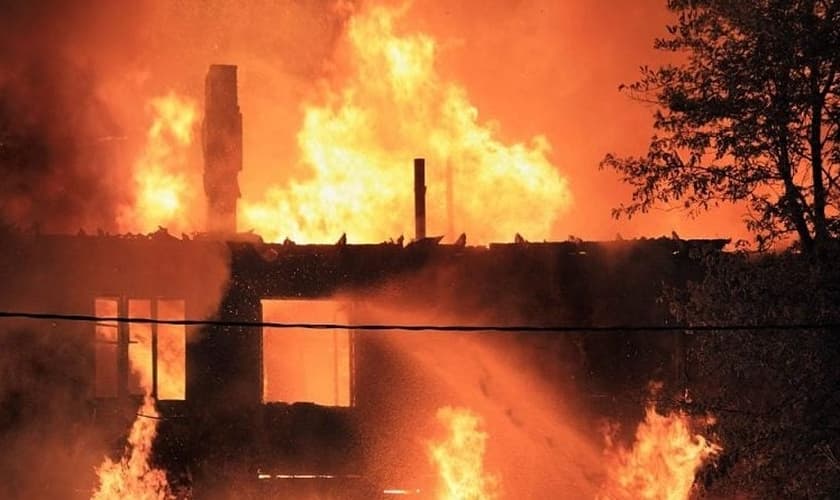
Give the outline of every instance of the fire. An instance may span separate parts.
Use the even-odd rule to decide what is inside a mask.
[[[118,220],[121,232],[150,232],[162,226],[175,231],[187,231],[195,229],[190,212],[191,205],[198,195],[195,186],[200,185],[200,180],[188,172],[188,155],[193,139],[193,130],[197,115],[197,108],[194,102],[170,92],[165,96],[152,99],[149,104],[153,117],[147,133],[145,147],[134,164],[134,201],[131,206],[125,207]]]
[[[481,419],[469,410],[461,408],[442,407],[437,411],[437,419],[448,428],[449,435],[445,440],[430,445],[431,457],[439,472],[440,482],[438,496],[439,500],[488,500],[498,497],[498,482],[496,478],[484,472],[484,454],[488,435],[480,429]]]
[[[147,395],[131,428],[123,457],[117,463],[108,458],[97,469],[99,486],[92,496],[92,500],[158,500],[172,498],[165,472],[152,467],[149,461],[153,442],[157,432],[157,420],[158,415],[151,397]]]
[[[182,326],[161,324],[157,326],[158,331],[157,354],[157,390],[156,395],[158,399],[183,399],[185,392],[184,382],[185,378],[185,357],[184,330]],[[149,393],[153,383],[151,365],[153,357],[152,328],[150,324],[131,324],[130,335],[132,342],[129,348],[129,358],[131,370],[138,388]],[[178,319],[184,317],[183,304],[176,301],[158,300],[158,319]],[[129,314],[133,317],[151,317],[149,301],[130,301]]]
[[[646,410],[645,420],[638,425],[632,450],[614,446],[608,436],[607,464],[608,482],[599,498],[603,500],[634,499],[667,500],[688,500],[693,487],[696,473],[704,462],[721,451],[721,447],[699,434],[693,433],[691,429],[695,419],[682,412],[675,412],[668,415],[660,415],[651,404]],[[710,417],[701,423],[711,423]]]
[[[170,490],[165,471],[155,468],[150,463],[160,415],[157,411],[151,393],[153,379],[151,370],[152,338],[151,326],[147,324],[131,324],[129,330],[131,341],[129,353],[130,368],[144,394],[143,402],[130,430],[123,456],[116,462],[107,457],[96,470],[99,486],[92,496],[92,500],[113,500],[120,499],[145,500],[174,498]],[[177,374],[184,367],[175,359],[184,346],[177,346],[170,341],[162,340],[174,336],[165,330],[165,325],[160,325],[158,348],[161,355],[158,359],[158,397],[183,397],[182,377]],[[166,320],[184,313],[173,301],[160,301],[160,317]],[[134,301],[129,303],[129,316],[149,317],[149,301]]]
[[[427,34],[396,34],[394,24],[401,13],[380,5],[362,12],[350,19],[347,39],[351,70],[341,89],[328,90],[324,103],[305,105],[303,125],[297,137],[303,163],[312,171],[308,178],[269,188],[261,202],[243,201],[239,223],[240,229],[253,229],[268,240],[277,241],[287,237],[298,242],[329,242],[345,232],[359,241],[376,241],[411,232],[412,210],[411,163],[415,155],[427,158],[429,233],[441,234],[448,228],[469,233],[470,242],[508,241],[517,233],[549,237],[555,220],[572,201],[566,182],[549,159],[551,147],[546,138],[538,135],[526,143],[506,144],[499,138],[498,126],[479,120],[478,111],[469,101],[464,87],[444,79],[435,68],[437,42]]]

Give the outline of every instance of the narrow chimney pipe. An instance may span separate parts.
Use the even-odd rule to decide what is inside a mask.
[[[425,158],[414,158],[414,183],[415,205],[415,214],[416,240],[420,240],[426,237],[426,224],[425,195],[426,191],[425,178]]]
[[[455,238],[454,227],[454,204],[453,181],[453,170],[451,160],[447,160],[446,167],[446,198],[447,220],[447,234],[449,238]]]

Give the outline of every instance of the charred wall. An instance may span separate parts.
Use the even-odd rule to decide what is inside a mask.
[[[0,293],[0,309],[92,314],[95,297],[107,296],[184,298],[187,318],[207,318],[224,322],[256,322],[262,320],[262,298],[293,298],[354,297],[363,304],[349,320],[363,323],[390,318],[364,308],[381,305],[419,312],[411,317],[414,321],[486,324],[582,325],[663,324],[668,313],[656,302],[664,284],[679,284],[698,270],[690,255],[697,250],[720,251],[723,241],[640,240],[636,241],[496,244],[488,248],[437,245],[427,240],[414,245],[276,245],[253,241],[178,240],[163,232],[148,236],[61,236],[5,231],[0,234],[5,251],[0,261],[0,277],[6,285]],[[429,382],[406,353],[393,351],[384,331],[358,331],[354,336],[354,407],[331,409],[304,404],[262,404],[262,331],[249,325],[216,325],[187,328],[186,400],[162,408],[177,418],[163,424],[159,448],[175,462],[217,464],[245,455],[253,458],[242,462],[245,469],[270,458],[281,465],[302,467],[307,463],[333,470],[361,457],[366,439],[383,431],[381,421],[393,409],[429,390]],[[549,383],[565,384],[572,379],[583,391],[613,395],[642,387],[652,378],[670,377],[672,368],[673,336],[614,332],[609,334],[511,334],[485,334],[488,342],[515,342],[531,353],[531,363]],[[93,370],[92,327],[86,323],[28,322],[4,320],[5,331],[17,327],[60,331],[78,351],[75,390],[103,408],[107,401],[93,401],[91,389]]]

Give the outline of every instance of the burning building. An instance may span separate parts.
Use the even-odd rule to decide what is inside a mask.
[[[509,439],[537,439],[564,472],[545,475],[522,491],[525,496],[558,489],[592,495],[588,467],[579,456],[585,440],[565,429],[546,431],[540,425],[552,426],[551,412],[537,402],[542,396],[517,373],[482,356],[489,352],[519,350],[542,384],[550,388],[574,386],[587,393],[608,396],[645,385],[651,377],[667,378],[674,372],[673,335],[612,332],[610,338],[571,331],[553,334],[518,331],[516,325],[593,326],[623,324],[663,324],[669,315],[656,301],[664,283],[678,284],[695,272],[694,251],[720,251],[726,241],[663,239],[603,242],[527,242],[517,234],[514,242],[471,247],[463,237],[451,245],[426,235],[425,162],[414,162],[416,239],[369,244],[324,244],[266,243],[258,236],[236,233],[238,174],[242,167],[242,117],[238,108],[236,66],[213,65],[207,75],[202,136],[208,233],[176,238],[163,229],[148,235],[59,235],[5,228],[0,233],[2,245],[0,310],[78,315],[73,322],[41,315],[39,321],[9,319],[8,330],[36,331],[72,351],[73,366],[52,366],[49,370],[73,372],[72,389],[78,396],[76,418],[118,437],[139,417],[160,421],[150,460],[161,469],[143,469],[143,477],[165,469],[173,485],[189,486],[196,498],[228,497],[249,490],[256,496],[320,494],[324,496],[370,498],[409,493],[428,494],[424,453],[416,451],[417,430],[443,405],[474,405],[511,428]],[[433,330],[466,325],[470,338]],[[497,332],[482,331],[481,325],[496,325]],[[526,471],[510,472],[514,481]]]
[[[397,446],[409,446],[412,439],[385,431],[390,418],[412,421],[448,401],[428,380],[415,348],[434,350],[447,344],[446,334],[383,332],[373,327],[348,330],[341,325],[414,324],[442,325],[460,318],[474,318],[472,324],[530,324],[537,325],[660,324],[667,315],[655,302],[661,283],[682,281],[692,265],[687,253],[696,248],[718,249],[721,242],[659,240],[605,243],[512,243],[473,248],[422,241],[415,244],[335,245],[266,244],[258,241],[179,240],[163,232],[147,236],[65,236],[4,232],[3,276],[10,294],[3,294],[4,311],[55,311],[107,318],[117,317],[175,321],[171,324],[104,321],[97,323],[41,322],[14,326],[54,332],[77,347],[88,368],[77,389],[92,406],[89,418],[118,430],[144,391],[144,373],[163,418],[156,449],[168,470],[183,470],[210,482],[268,474],[273,478],[297,475],[340,476],[349,481],[369,480],[365,445],[389,435]],[[490,346],[517,337],[543,355],[531,360],[544,376],[560,378],[592,375],[582,388],[597,393],[616,393],[642,386],[652,373],[668,378],[674,368],[670,335],[612,333],[610,338],[569,334],[549,336],[482,332]],[[208,317],[210,324],[184,325],[179,321]],[[425,345],[412,335],[436,337],[435,342]],[[577,349],[584,349],[587,366],[581,367]],[[338,325],[320,330],[297,325]]]

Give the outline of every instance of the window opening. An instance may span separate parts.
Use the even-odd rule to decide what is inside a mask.
[[[326,406],[351,406],[351,368],[352,354],[351,333],[346,329],[273,328],[267,327],[263,329],[263,402],[309,402]],[[263,320],[268,322],[348,324],[347,303],[330,300],[271,300],[262,300]]]

